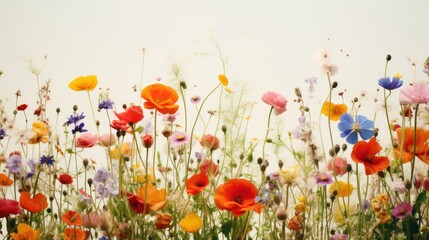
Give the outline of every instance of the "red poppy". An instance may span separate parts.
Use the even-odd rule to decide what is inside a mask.
[[[189,195],[193,196],[199,193],[205,189],[209,183],[209,177],[204,173],[198,173],[200,174],[195,174],[187,180],[185,185],[186,187],[186,191]]]
[[[429,164],[429,150],[427,142],[429,139],[429,130],[424,130],[426,129],[420,128],[415,129],[412,127],[408,127],[404,129],[404,139],[402,139],[403,134],[400,128],[396,130],[398,138],[398,143],[399,147],[395,151],[397,157],[401,159],[404,164],[411,161],[414,155],[414,131],[416,131],[416,145],[415,154],[419,159],[428,164]]]
[[[67,240],[85,240],[86,238],[86,236],[85,231],[82,230],[78,228],[73,227],[75,228],[66,228],[64,231],[64,238]]]
[[[175,104],[178,100],[178,96],[177,92],[173,88],[166,86],[162,84],[157,83],[148,86],[144,88],[141,92],[141,97],[145,100],[144,107],[147,109],[155,109],[163,114],[173,114],[177,112],[179,106]]]
[[[139,214],[143,213],[145,214],[149,214],[150,212],[150,204],[146,203],[142,199],[135,195],[130,193],[128,193],[128,202],[131,208],[135,213]]]
[[[200,172],[208,175],[211,174],[214,176],[216,176],[218,173],[218,165],[214,163],[214,161],[210,159],[206,159],[202,161],[199,168],[200,168]]]
[[[119,120],[113,120],[111,124],[109,125],[116,130],[118,130],[122,131],[127,132],[127,130],[131,127],[129,126],[127,121]]]
[[[368,142],[364,141],[360,141],[354,145],[351,155],[353,161],[364,164],[365,170],[366,175],[370,175],[386,169],[389,165],[389,159],[384,156],[375,156],[383,149],[377,141],[375,137],[372,137]]]
[[[81,226],[83,222],[82,219],[81,214],[77,212],[71,210],[67,210],[61,217],[62,221],[68,225]]]
[[[31,212],[36,213],[40,212],[47,208],[48,206],[47,198],[42,194],[38,192],[32,199],[29,192],[22,192],[20,196],[20,200],[19,200],[21,207]]]
[[[139,106],[129,106],[124,112],[120,113],[115,112],[115,114],[118,118],[119,120],[124,121],[127,123],[132,123],[134,124],[142,120],[143,118],[144,117],[142,108]]]
[[[206,148],[210,149],[212,151],[217,150],[219,146],[219,139],[217,137],[210,134],[204,134],[201,139],[200,142],[201,145]]]
[[[63,174],[61,174],[58,178],[59,182],[62,184],[68,185],[73,183],[73,179],[69,174],[65,173]]]
[[[263,205],[255,202],[254,200],[257,195],[258,191],[254,184],[247,180],[243,179],[231,179],[226,182],[218,187],[215,192],[214,201],[217,207],[222,210],[226,210],[231,212],[233,216],[239,216],[243,215],[247,211],[253,210],[258,213],[262,212]]]
[[[28,105],[26,104],[22,104],[18,106],[17,109],[19,111],[25,111],[27,109]]]
[[[20,214],[22,210],[21,209],[18,202],[14,200],[6,199],[0,199],[0,207],[1,205],[0,212],[0,218],[6,217],[10,215],[11,214]]]

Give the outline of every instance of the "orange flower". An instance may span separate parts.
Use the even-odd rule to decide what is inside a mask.
[[[218,77],[218,78],[220,82],[223,86],[227,86],[229,82],[227,77],[223,74],[219,74]]]
[[[257,195],[258,191],[254,184],[247,180],[243,179],[230,179],[223,184],[219,185],[215,192],[214,201],[217,207],[222,210],[226,210],[231,212],[235,216],[239,216],[243,215],[247,211],[253,210],[259,214],[262,210],[264,206],[254,201],[254,200]]]
[[[61,217],[62,221],[69,225],[81,226],[83,222],[80,213],[70,210],[69,210],[63,214],[62,215]]]
[[[199,216],[194,213],[191,212],[182,219],[179,223],[179,225],[185,232],[194,233],[198,232],[201,229],[202,225],[202,220]]]
[[[139,198],[143,201],[144,201],[149,205],[151,210],[156,211],[163,209],[167,202],[166,197],[166,191],[167,190],[163,189],[158,190],[154,185],[150,184],[146,184],[138,189],[137,188],[136,196]]]
[[[21,207],[31,212],[36,213],[40,212],[47,208],[48,206],[47,198],[42,194],[38,192],[32,199],[29,192],[22,192],[20,196],[20,200],[19,200]]]
[[[186,181],[186,191],[189,195],[193,196],[199,193],[204,190],[209,183],[209,177],[204,173],[198,173],[200,174],[195,174]]]
[[[156,219],[155,223],[156,229],[165,229],[170,227],[170,224],[173,219],[172,215],[167,213],[158,213],[155,215]]]
[[[73,90],[76,91],[80,91],[85,90],[90,91],[94,90],[98,83],[97,77],[94,75],[90,75],[88,76],[81,76],[75,79],[71,82],[69,83],[68,87]]]
[[[377,141],[375,137],[372,137],[368,142],[360,141],[354,145],[351,155],[353,161],[364,164],[365,170],[366,175],[370,175],[384,170],[388,167],[390,163],[388,158],[384,156],[379,157],[375,156],[382,150],[382,148]]]
[[[64,231],[64,238],[67,240],[84,240],[86,239],[85,232],[82,230],[78,228],[66,228]]]
[[[18,232],[16,233],[11,233],[10,235],[12,239],[17,240],[39,240],[40,230],[35,230],[29,225],[22,223],[21,223],[17,226]]]
[[[402,139],[402,131],[401,127],[396,130],[398,138],[398,143],[399,147],[395,151],[397,157],[402,159],[402,163],[406,163],[411,161],[414,155],[414,127],[408,127],[404,129],[404,139]],[[427,142],[429,139],[429,131],[422,128],[416,128],[416,150],[415,154],[419,159],[428,164],[429,164],[429,150]],[[400,154],[402,149],[402,155]]]
[[[3,173],[0,173],[0,186],[11,186],[13,184],[13,180],[11,180],[8,176]]]
[[[337,196],[340,197],[346,197],[351,195],[353,191],[353,185],[349,183],[349,184],[346,183],[342,181],[336,181],[330,186],[329,191],[331,194],[335,191],[337,191]]]
[[[141,97],[145,100],[144,107],[147,109],[155,109],[163,114],[173,114],[177,112],[179,106],[175,104],[178,100],[178,96],[177,92],[173,88],[166,86],[162,84],[157,83],[148,86],[144,88],[141,92]]]
[[[341,115],[347,112],[348,108],[345,104],[335,104],[331,102],[329,105],[329,102],[324,102],[323,106],[322,107],[321,113],[325,115],[326,116],[330,116],[330,121],[331,120],[333,121],[337,121],[340,119]],[[330,111],[330,115],[329,114]]]
[[[302,227],[302,217],[299,215],[295,215],[295,216],[290,219],[289,218],[288,224],[288,228],[292,230],[300,230]]]
[[[43,122],[39,121],[35,121],[32,125],[33,136],[29,141],[28,143],[31,144],[36,144],[40,142],[45,143],[47,143],[49,139],[48,138],[49,133],[49,129],[47,125]]]

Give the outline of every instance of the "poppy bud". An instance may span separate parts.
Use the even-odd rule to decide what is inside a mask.
[[[56,108],[56,112],[57,114],[60,113],[61,109],[60,111],[60,108]]]
[[[187,85],[185,81],[180,81],[180,85],[183,89],[187,89]]]
[[[259,157],[257,160],[257,162],[260,166],[261,165],[263,161],[262,158]]]
[[[336,154],[338,154],[339,150],[340,152],[340,147],[337,143],[334,148]]]
[[[412,188],[412,184],[410,180],[406,180],[405,183],[405,188],[409,190],[410,189]]]
[[[347,144],[342,144],[342,151],[346,151],[347,147]]]
[[[352,166],[353,165],[349,164],[347,166],[347,172],[351,172],[352,170]]]
[[[222,129],[221,127],[223,133],[225,134],[227,130],[227,126],[226,125],[222,125]]]
[[[78,106],[76,105],[73,106],[73,110],[75,113],[78,109]]]
[[[283,209],[281,209],[279,208],[276,213],[276,215],[277,219],[282,221],[287,219],[287,211]]]
[[[151,147],[153,143],[153,139],[152,135],[148,134],[145,135],[141,137],[141,138],[143,142],[143,146],[148,149],[149,148]]]
[[[392,58],[390,54],[387,54],[386,59],[386,61],[390,61],[391,59]]]
[[[282,168],[284,163],[283,162],[282,160],[279,160],[278,163],[279,168]]]
[[[338,86],[338,82],[334,81],[332,84],[332,88],[336,88]]]

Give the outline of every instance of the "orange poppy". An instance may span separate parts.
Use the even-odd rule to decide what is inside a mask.
[[[321,113],[325,115],[330,117],[330,120],[334,121],[338,121],[343,114],[347,112],[348,108],[345,104],[337,104],[326,102],[325,101],[322,107]],[[330,111],[330,115],[329,113]]]
[[[66,228],[64,231],[64,238],[67,240],[85,240],[86,238],[85,231],[82,230],[78,228],[73,227],[75,228]]]
[[[406,163],[411,161],[414,155],[414,131],[416,131],[416,150],[415,154],[419,159],[428,164],[429,164],[429,150],[427,142],[429,139],[429,130],[421,128],[417,128],[416,130],[412,127],[408,127],[404,129],[404,139],[402,139],[402,129],[400,128],[396,129],[397,134],[398,138],[398,143],[399,147],[395,151],[397,157],[402,159],[402,163]]]
[[[121,113],[116,113],[115,111],[115,114],[118,118],[120,120],[123,122],[132,123],[134,124],[142,120],[143,118],[144,117],[142,108],[139,106],[129,106],[125,111]]]
[[[70,210],[68,210],[68,211],[63,214],[62,214],[61,218],[63,222],[69,225],[81,226],[83,222],[82,218],[80,213]]]
[[[147,109],[155,109],[163,114],[173,114],[177,112],[179,106],[176,104],[178,97],[177,91],[170,87],[166,86],[162,84],[157,83],[148,86],[144,88],[141,92],[141,97],[145,100],[144,107]]]
[[[360,141],[354,145],[351,155],[353,161],[364,164],[365,170],[366,175],[370,175],[384,170],[388,167],[390,163],[388,158],[384,156],[375,156],[383,149],[377,141],[375,137],[372,137],[368,142],[364,141]]]
[[[187,180],[185,185],[186,187],[186,191],[189,195],[193,196],[199,193],[204,190],[209,183],[209,177],[204,173],[198,173],[200,174],[195,174]]]
[[[146,202],[146,204],[149,204],[151,210],[156,211],[163,209],[167,202],[166,197],[166,190],[164,189],[157,189],[154,185],[150,184],[145,184],[137,190],[136,195],[137,197]]]
[[[247,211],[253,210],[259,214],[262,210],[264,206],[254,201],[254,200],[258,193],[258,191],[254,184],[247,180],[243,179],[230,179],[223,184],[219,185],[215,192],[214,200],[215,204],[218,208],[222,210],[226,210],[231,212],[233,216],[239,216],[243,215]]]
[[[346,183],[342,181],[336,181],[330,186],[329,191],[331,194],[335,191],[337,191],[337,196],[340,197],[346,197],[351,195],[353,191],[353,185],[349,183],[349,184]]]
[[[227,86],[229,82],[227,77],[223,74],[219,74],[218,77],[218,79],[223,86]]]
[[[11,233],[10,235],[12,239],[17,240],[39,240],[40,230],[35,230],[29,225],[22,223],[20,223],[17,227],[18,232],[16,233]]]
[[[10,179],[6,174],[2,173],[0,173],[0,186],[11,186],[13,184],[13,180]]]
[[[81,76],[77,78],[76,78],[71,82],[69,83],[68,87],[73,90],[76,91],[80,91],[85,90],[90,91],[94,90],[98,83],[97,77],[94,75],[91,75],[87,76]]]
[[[29,192],[22,192],[20,196],[20,200],[19,200],[21,207],[31,212],[36,213],[40,212],[47,208],[48,206],[47,198],[42,194],[38,192],[32,199]]]
[[[155,223],[156,229],[165,229],[170,227],[170,223],[172,222],[173,218],[174,217],[170,214],[166,213],[158,213],[154,216],[156,217]]]
[[[40,121],[36,121],[32,124],[32,128],[33,136],[29,141],[28,143],[31,144],[36,144],[40,142],[45,143],[47,143],[49,139],[48,137],[49,133],[49,129],[46,123]]]

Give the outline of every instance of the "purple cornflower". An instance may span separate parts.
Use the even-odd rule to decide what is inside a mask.
[[[114,102],[109,99],[107,99],[102,101],[101,101],[98,106],[99,109],[113,109]]]
[[[72,124],[76,124],[75,125],[81,120],[85,118],[85,117],[82,112],[80,115],[76,114],[69,115],[71,116],[67,119],[66,124],[68,126]]]
[[[318,79],[314,77],[310,77],[312,78],[305,79],[305,82],[309,84],[309,92],[311,92],[311,93],[315,91],[315,89],[314,85],[318,83],[317,82]]]
[[[6,165],[5,167],[9,170],[9,174],[19,174],[21,170],[22,162],[22,158],[20,153],[18,152],[14,152],[10,154],[6,161]]]
[[[170,143],[172,147],[179,147],[183,145],[188,143],[190,141],[190,137],[187,133],[177,131],[173,133],[170,138]]]
[[[370,206],[370,204],[369,200],[365,199],[362,203],[362,208],[365,212]]]
[[[36,159],[29,159],[27,162],[28,167],[29,165],[30,171],[28,171],[26,177],[27,179],[32,177],[35,173],[36,166],[37,164],[35,160]]]
[[[102,167],[103,168],[99,168],[95,174],[93,178],[94,181],[97,182],[105,182],[110,176],[110,172],[108,172],[108,170]]]
[[[78,125],[75,125],[75,127],[76,128],[72,129],[72,134],[76,134],[77,132],[81,133],[89,131],[85,129],[84,128],[85,124],[83,122]]]
[[[7,135],[6,130],[2,128],[0,130],[0,140],[5,138]]]
[[[393,90],[398,88],[402,86],[403,85],[403,81],[396,77],[393,77],[391,81],[389,77],[385,77],[378,80],[378,84],[382,87],[387,90]]]
[[[44,164],[52,166],[54,164],[55,160],[54,161],[53,156],[47,156],[43,155],[40,160],[40,164]]]
[[[324,172],[322,171],[321,173],[320,171],[316,177],[316,183],[320,186],[322,186],[330,184],[334,182],[333,177],[330,173]]]
[[[407,202],[403,202],[398,205],[392,210],[392,215],[397,218],[400,219],[404,218],[409,215],[412,211],[413,207]]]
[[[197,95],[194,96],[190,98],[191,103],[196,104],[197,104],[201,101],[201,97]]]

